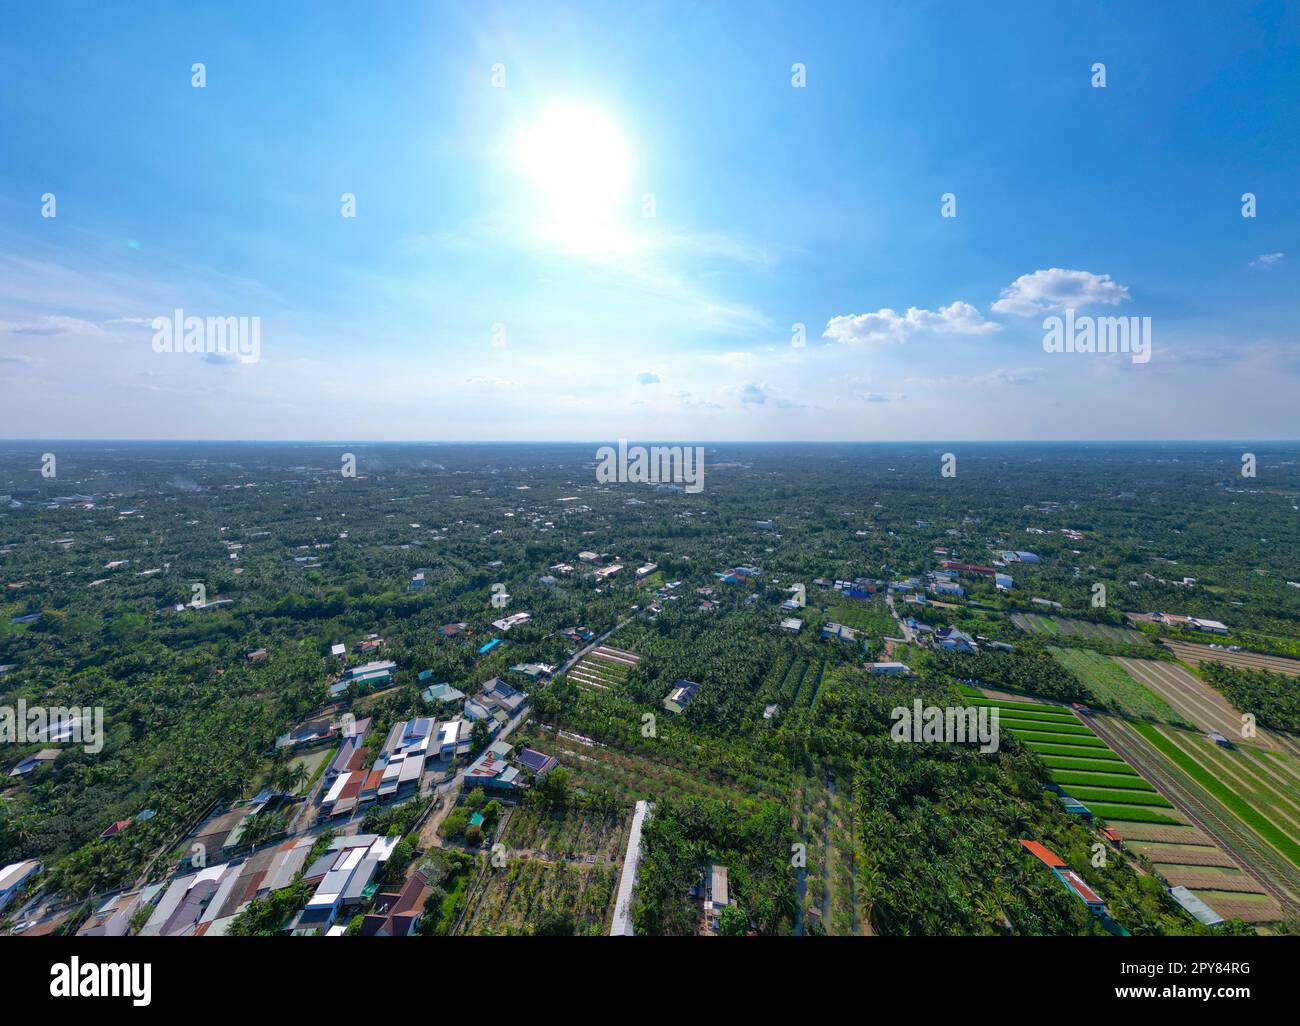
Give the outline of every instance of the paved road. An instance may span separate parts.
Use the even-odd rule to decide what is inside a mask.
[[[905,642],[912,643],[916,643],[916,638],[914,633],[911,628],[907,627],[895,606],[894,599],[892,593],[887,593],[886,598],[886,602],[903,636]]]

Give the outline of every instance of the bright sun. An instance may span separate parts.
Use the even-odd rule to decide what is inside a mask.
[[[615,230],[613,220],[627,188],[629,157],[624,138],[616,126],[599,112],[580,106],[553,107],[518,137],[517,158],[537,194],[545,229],[563,243],[586,249],[599,239]]]

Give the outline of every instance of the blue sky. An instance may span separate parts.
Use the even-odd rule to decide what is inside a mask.
[[[1296,325],[1300,174],[1300,8],[1283,4],[950,4],[558,4],[379,4],[363,13],[332,4],[41,5],[9,12],[0,58],[0,437],[462,439],[800,439],[1296,438],[1300,364]],[[1151,317],[1154,353],[1144,365],[1123,354],[1044,353],[1042,320],[1070,305],[1080,314]],[[181,307],[187,315],[261,318],[258,362],[153,351],[151,320]],[[957,217],[941,217],[942,194],[955,194]],[[1257,196],[1257,217],[1240,216],[1245,192]],[[1095,62],[1106,64],[1106,88],[1091,86]],[[341,216],[342,194],[356,196],[356,217]],[[192,87],[192,64],[205,64],[206,87]],[[57,217],[42,217],[44,194],[54,194]]]

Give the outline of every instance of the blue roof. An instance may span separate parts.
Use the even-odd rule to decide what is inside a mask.
[[[502,639],[497,638],[490,641],[479,649],[479,654],[483,654],[489,651],[501,643]]]

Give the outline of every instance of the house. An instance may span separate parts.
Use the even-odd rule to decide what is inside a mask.
[[[260,648],[248,653],[247,658],[250,663],[256,663],[265,659],[268,654],[266,648]]]
[[[520,612],[508,616],[498,620],[493,621],[492,626],[503,632],[508,632],[512,627],[526,623],[531,619],[531,614],[526,612]]]
[[[100,936],[117,937],[126,936],[129,930],[131,917],[142,904],[143,891],[132,891],[110,897],[92,912],[90,916],[77,931],[76,936]]]
[[[555,757],[530,749],[525,749],[516,755],[516,761],[526,769],[535,777],[543,775],[558,765],[558,761]]]
[[[784,631],[794,634],[798,634],[801,630],[803,623],[801,619],[790,617],[782,620],[779,627]]]
[[[9,777],[17,777],[26,776],[42,765],[52,762],[58,758],[62,752],[58,749],[46,748],[38,751],[22,760],[11,769]]]
[[[425,768],[425,763],[434,742],[435,721],[428,717],[417,717],[407,721],[395,723],[390,730],[383,747],[372,768],[372,773],[381,773],[376,794],[381,799],[392,798],[417,789]]]
[[[331,655],[340,659],[345,659],[347,650],[345,644],[335,644],[331,646]]]
[[[604,580],[620,572],[623,568],[622,564],[615,563],[595,570],[595,576],[599,579]]]
[[[770,720],[774,716],[778,714],[780,710],[779,704],[767,704],[764,709],[763,718],[765,720]]]
[[[653,563],[648,563],[636,569],[635,576],[639,580],[654,572],[657,568],[657,564]]]
[[[440,724],[438,743],[440,756],[445,759],[450,758],[459,753],[468,753],[470,744],[471,726],[469,722],[463,719],[454,719]]]
[[[0,910],[2,910],[13,900],[24,885],[42,870],[42,865],[38,860],[28,859],[7,865],[0,872]]]
[[[341,697],[354,683],[360,690],[389,683],[397,667],[395,662],[389,661],[375,661],[347,669],[339,680],[330,685],[330,697]]]
[[[124,819],[115,822],[105,829],[98,837],[102,840],[106,840],[116,835],[131,826],[132,820],[128,819]]]
[[[1068,890],[1094,913],[1099,915],[1106,913],[1106,907],[1104,902],[1083,879],[1054,853],[1039,842],[1021,839],[1019,843],[1028,851],[1046,865]]]
[[[958,596],[962,596],[965,594],[964,589],[961,585],[951,581],[942,580],[938,580],[930,585],[931,590],[936,594],[942,594]]]
[[[705,873],[704,899],[703,908],[707,928],[714,933],[718,932],[722,911],[729,905],[729,878],[728,867],[714,863]]]
[[[294,932],[315,933],[328,929],[343,908],[360,904],[379,870],[392,854],[398,843],[398,838],[385,838],[372,834],[360,834],[334,839],[325,855],[303,873],[303,880],[318,881],[315,891],[293,923]]]
[[[410,581],[409,588],[410,591],[422,590],[425,586],[426,582],[425,573],[422,571],[413,575]]]
[[[493,650],[502,643],[502,639],[498,638],[492,640],[481,646],[477,653],[480,655],[484,655]]]
[[[463,622],[458,623],[452,623],[444,625],[439,628],[440,635],[444,637],[454,637],[463,632],[470,633],[468,624]]]
[[[873,662],[867,665],[869,672],[873,674],[892,675],[906,674],[911,671],[906,663],[891,661],[884,662]]]
[[[598,563],[601,558],[599,554],[589,551],[583,551],[578,554],[579,560],[583,562]]]
[[[508,741],[497,741],[488,747],[465,771],[463,788],[467,792],[478,786],[488,790],[510,791],[518,787],[521,782],[518,769],[510,764],[508,760],[513,748]]]
[[[431,890],[428,884],[428,879],[423,872],[417,870],[408,878],[399,892],[378,894],[376,898],[374,911],[364,917],[360,931],[362,936],[409,936],[414,933],[424,912],[424,904]]]
[[[964,653],[979,652],[974,638],[957,628],[949,626],[940,628],[934,635],[934,645],[949,651]]]
[[[511,672],[518,673],[532,681],[547,677],[554,673],[555,667],[549,664],[533,662],[517,664],[511,667]]]
[[[1011,590],[1014,585],[1013,578],[1009,575],[1000,572],[994,573],[995,587],[999,590]]]
[[[427,702],[434,702],[451,703],[460,701],[465,698],[465,694],[454,687],[449,683],[440,683],[426,688],[422,693],[423,699]]]
[[[834,622],[828,622],[822,627],[820,635],[821,639],[835,639],[845,643],[853,644],[857,643],[859,633],[856,629]]]
[[[672,690],[662,703],[663,707],[670,712],[677,714],[681,712],[685,707],[697,694],[701,686],[700,684],[686,679],[676,681]]]
[[[305,748],[327,740],[333,735],[335,727],[329,715],[308,720],[277,738],[275,744],[276,748]]]
[[[1225,634],[1229,633],[1229,628],[1224,624],[1216,620],[1192,617],[1189,625],[1190,629],[1218,634]]]

